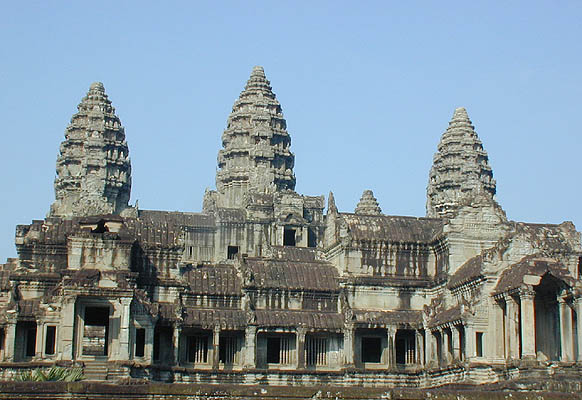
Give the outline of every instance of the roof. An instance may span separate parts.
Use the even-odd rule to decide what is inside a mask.
[[[423,319],[422,316],[422,311],[416,310],[401,310],[379,311],[353,310],[354,319],[354,323],[362,327],[372,328],[383,327],[390,325],[421,327]]]
[[[223,295],[241,295],[241,281],[234,266],[228,265],[220,265],[216,266],[204,266],[195,268],[189,271],[185,274],[185,278],[190,286],[190,290],[196,294]]]
[[[337,313],[333,313],[306,311],[272,310],[258,310],[255,312],[257,325],[267,327],[296,327],[300,326],[309,328],[330,329],[334,330],[343,328],[343,316]]]
[[[450,322],[459,321],[462,317],[464,309],[463,309],[463,305],[459,304],[449,309],[447,309],[437,313],[431,317],[429,324],[430,327],[436,326]]]
[[[246,258],[244,262],[252,275],[252,281],[256,287],[296,290],[327,291],[335,291],[339,290],[338,283],[338,276],[336,268],[331,264],[323,262],[305,262],[252,258]]]
[[[214,310],[191,308],[186,308],[185,312],[184,321],[185,326],[197,327],[205,329],[211,329],[215,326],[220,326],[224,329],[239,329],[244,328],[247,324],[247,317],[245,312],[241,310]]]
[[[575,279],[571,277],[567,268],[561,263],[555,259],[532,256],[527,256],[517,263],[512,265],[503,272],[497,284],[494,292],[497,294],[520,287],[524,284],[524,276],[530,275],[541,277],[547,273],[563,281],[566,285],[571,286],[575,285]]]
[[[361,215],[349,213],[340,214],[347,224],[349,229],[351,238],[355,240],[389,241],[396,242],[424,242],[429,243],[434,241],[441,232],[442,234],[443,222],[439,219],[410,217],[378,215]]]
[[[483,258],[481,254],[470,259],[463,264],[451,277],[449,282],[447,286],[450,289],[455,288],[476,278],[482,276]]]
[[[316,248],[308,248],[292,246],[272,246],[271,249],[273,254],[272,258],[278,259],[282,259],[290,261],[312,262],[316,261]]]

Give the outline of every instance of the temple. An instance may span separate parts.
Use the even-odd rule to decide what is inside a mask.
[[[432,387],[453,382],[474,384],[503,381],[534,373],[546,377],[558,372],[578,374],[582,356],[582,251],[580,234],[570,221],[556,225],[509,221],[495,197],[496,186],[488,156],[464,108],[456,108],[438,146],[428,178],[426,217],[385,215],[371,190],[365,190],[354,212],[338,211],[332,192],[328,197],[303,195],[295,192],[294,156],[281,107],[262,68],[256,66],[234,106],[223,133],[214,190],[205,191],[202,213],[143,210],[130,204],[131,167],[124,129],[101,83],[93,83],[66,130],[56,163],[55,198],[46,218],[15,227],[18,257],[0,265],[0,378],[8,379],[24,369],[58,365],[82,367],[87,380],[145,379],[150,381],[287,385],[321,384]]]

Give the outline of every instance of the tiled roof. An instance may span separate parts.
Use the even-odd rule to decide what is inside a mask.
[[[414,310],[402,310],[380,311],[353,310],[354,319],[354,323],[361,327],[376,328],[374,327],[397,326],[401,326],[420,327],[422,324],[422,311]]]
[[[346,222],[348,226],[351,238],[355,240],[368,240],[387,241],[410,242],[424,242],[429,243],[435,240],[438,235],[442,233],[443,222],[439,219],[379,215],[381,216],[362,215],[347,213],[342,213],[341,216]]]
[[[254,283],[257,287],[305,290],[324,291],[334,291],[339,290],[337,279],[337,271],[333,265],[322,262],[299,262],[272,260],[267,260],[255,258],[247,258],[245,261],[247,267],[253,275]]]
[[[342,329],[343,325],[343,316],[337,313],[315,312],[279,310],[256,310],[256,322],[259,326],[272,327],[296,327],[300,326],[309,328],[322,329],[334,329],[332,330]]]
[[[215,326],[220,326],[224,329],[240,329],[246,327],[247,319],[245,312],[241,310],[214,310],[191,308],[186,308],[185,312],[184,323],[185,326],[196,327],[207,329],[211,329]]]
[[[448,288],[455,288],[478,277],[482,275],[483,259],[482,255],[478,255],[470,259],[461,266],[453,275],[450,279],[448,284]]]
[[[189,284],[191,291],[196,294],[225,295],[241,295],[241,281],[234,266],[228,265],[220,265],[216,266],[203,266],[192,269],[184,275]]]

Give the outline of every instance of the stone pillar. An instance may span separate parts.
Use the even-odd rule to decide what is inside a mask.
[[[3,356],[4,361],[14,361],[16,357],[15,356],[15,351],[16,329],[16,322],[12,322],[14,323],[10,323],[6,326],[5,335],[5,343],[4,358]]]
[[[436,339],[433,332],[429,330],[425,330],[426,344],[426,363],[428,364],[437,363],[438,365],[437,354],[436,343]]]
[[[449,341],[449,334],[446,329],[442,329],[440,330],[441,334],[441,339],[443,354],[443,360],[446,366],[452,358],[451,349],[449,346],[450,342]]]
[[[44,329],[45,325],[44,322],[36,321],[36,328],[35,351],[35,358],[38,359],[42,359],[44,351],[43,347],[44,341]]]
[[[182,332],[182,328],[176,325],[174,326],[173,335],[173,351],[174,353],[173,357],[174,365],[179,365],[181,360],[180,357],[180,337]]]
[[[248,369],[252,369],[256,368],[256,335],[257,327],[252,325],[246,327],[245,332],[245,345],[243,350],[244,354],[243,356],[244,360],[244,368]]]
[[[74,359],[74,352],[73,345],[75,341],[75,333],[74,328],[76,316],[75,297],[68,297],[63,300],[61,312],[61,319],[57,346],[58,358],[61,360],[65,360],[69,361]]]
[[[221,329],[220,326],[215,326],[213,330],[212,352],[212,368],[216,371],[219,367],[219,345],[220,333]]]
[[[154,334],[155,324],[150,326],[146,327],[146,331],[144,355],[145,360],[144,361],[149,364],[153,363],[153,352]]]
[[[577,319],[577,360],[582,363],[582,298],[578,298],[575,302],[575,307]]]
[[[495,354],[496,359],[501,360],[506,358],[505,352],[506,334],[504,330],[503,311],[502,303],[498,302],[493,302],[492,306],[492,310],[494,321],[493,320],[492,332],[498,332],[494,335],[490,335],[490,340],[492,341],[493,347]]]
[[[306,329],[302,327],[298,327],[296,331],[297,343],[297,369],[306,369],[305,350],[305,343]]]
[[[396,367],[396,352],[395,345],[396,327],[387,327],[387,356],[385,359],[386,365],[392,367]]]
[[[508,332],[508,347],[509,349],[508,354],[510,359],[519,359],[519,335],[518,306],[515,300],[512,296],[506,296],[507,312],[507,324],[506,324]]]
[[[476,348],[475,344],[476,340],[476,334],[474,328],[471,324],[467,324],[465,327],[465,335],[466,351],[466,355],[468,361],[476,356]]]
[[[422,366],[426,365],[425,364],[425,357],[424,338],[424,334],[420,331],[416,330],[418,331],[415,331],[416,343],[416,364]]]
[[[461,360],[461,359],[460,336],[458,328],[456,326],[452,326],[451,328],[452,342],[453,347],[452,352],[453,360]]]
[[[572,328],[572,313],[570,307],[566,301],[563,297],[559,297],[558,300],[559,305],[560,327],[561,351],[560,361],[574,361],[573,352],[573,345],[572,341],[573,337]]]
[[[344,367],[354,367],[354,355],[355,335],[354,326],[348,325],[344,331],[344,347],[343,351],[344,359]]]
[[[130,306],[132,299],[130,298],[120,298],[120,323],[119,330],[118,351],[118,355],[114,358],[121,360],[129,360],[130,338]]]
[[[535,319],[534,300],[535,292],[532,290],[528,290],[520,292],[521,316],[521,327],[522,349],[521,354],[523,359],[536,359],[535,324]]]

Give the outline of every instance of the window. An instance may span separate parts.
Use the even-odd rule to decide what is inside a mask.
[[[267,363],[272,364],[287,364],[291,363],[291,345],[289,336],[282,336],[278,337],[267,337]]]
[[[219,362],[227,365],[231,365],[237,363],[239,355],[241,342],[238,337],[234,336],[220,336],[219,341]]]
[[[411,330],[397,330],[395,337],[396,359],[396,364],[406,364],[404,365],[414,364],[416,361],[415,352],[416,348],[415,344],[415,332]]]
[[[483,332],[476,332],[476,352],[477,352],[476,356],[479,357],[483,357]]]
[[[4,350],[5,334],[5,333],[4,329],[0,329],[0,351]]]
[[[56,326],[47,326],[46,328],[45,345],[45,354],[48,355],[53,355],[55,354],[56,332]]]
[[[296,246],[296,233],[295,229],[294,229],[286,227],[284,228],[284,232],[283,245],[286,246]]]
[[[26,331],[25,354],[26,357],[31,357],[35,356],[36,350],[36,334],[37,328],[35,323],[34,326],[29,327]]]
[[[208,336],[188,336],[188,361],[192,363],[199,364],[208,362]]]
[[[362,337],[361,342],[361,352],[362,362],[367,363],[381,363],[382,343],[382,339],[379,337]]]
[[[227,253],[227,258],[230,260],[232,260],[236,258],[236,256],[239,252],[239,246],[228,246]]]
[[[144,357],[145,351],[145,329],[143,328],[136,328],[135,335],[135,356],[138,357]]]
[[[305,345],[306,361],[307,366],[323,366],[327,365],[327,357],[328,343],[327,338],[307,336]]]
[[[317,247],[317,237],[314,228],[309,227],[308,230],[308,247],[312,247],[313,248]]]

